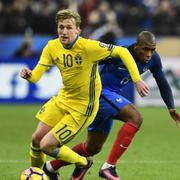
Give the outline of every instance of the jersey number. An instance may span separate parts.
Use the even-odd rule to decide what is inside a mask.
[[[66,129],[67,125],[63,125],[65,126],[61,128],[61,129],[56,132],[56,134],[58,134],[60,140],[63,141],[67,138],[69,137],[67,136],[70,136],[72,132],[70,130]]]
[[[73,58],[71,54],[66,54],[68,55],[64,54],[63,53],[64,63],[64,67],[72,67],[73,65]]]

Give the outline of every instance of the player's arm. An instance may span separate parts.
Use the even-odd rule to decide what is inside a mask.
[[[20,73],[20,77],[21,77],[29,81],[29,82],[36,83],[39,79],[40,81],[40,79],[45,72],[46,71],[50,68],[53,63],[52,60],[49,48],[49,44],[47,44],[43,50],[43,51],[40,58],[39,62],[36,66],[32,71],[28,68],[27,67],[23,68],[21,72]]]
[[[149,70],[152,72],[157,84],[160,91],[161,96],[169,111],[169,113],[173,120],[175,120],[176,123],[179,128],[180,126],[180,116],[177,112],[174,104],[174,100],[172,91],[170,86],[168,82],[162,69],[162,66],[160,58],[158,54],[155,56],[157,56],[156,58],[155,65]]]
[[[48,66],[40,65],[42,64],[37,64],[36,66],[32,71],[28,68],[27,67],[23,68],[21,72],[20,73],[20,77],[21,77],[29,81],[29,82],[36,83],[42,76],[49,67]]]
[[[180,116],[177,112],[175,107],[174,102],[172,91],[169,84],[168,83],[167,78],[166,80],[164,73],[162,76],[157,78],[157,76],[155,79],[160,91],[161,96],[167,107],[169,111],[169,113],[172,118],[172,119],[176,121],[178,127],[180,127]]]
[[[146,83],[142,80],[140,76],[139,71],[135,62],[132,56],[128,50],[128,49],[123,47],[117,46],[115,46],[113,50],[111,55],[114,57],[120,57],[120,58],[123,62],[127,68],[134,83],[137,91],[141,97],[146,96],[148,94],[149,90],[149,89]]]
[[[149,90],[148,86],[146,84],[141,78],[136,64],[128,49],[124,48],[125,47],[116,46],[109,44],[102,43],[98,41],[90,40],[89,39],[86,43],[86,47],[87,55],[91,61],[96,62],[98,62],[104,60],[108,60],[108,58],[112,57],[119,58],[121,59],[127,68],[135,85],[137,91],[142,97],[147,95]]]

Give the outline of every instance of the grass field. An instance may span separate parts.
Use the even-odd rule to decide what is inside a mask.
[[[175,124],[171,119],[165,108],[144,108],[139,108],[144,118],[144,122],[141,129],[125,155],[121,159],[117,167],[118,174],[121,176],[122,180],[180,180],[180,138],[180,129],[176,128]],[[18,180],[20,172],[24,169],[30,166],[28,159],[28,154],[31,135],[35,128],[37,121],[33,118],[40,106],[36,105],[15,106],[1,105],[0,108],[0,180]],[[94,157],[94,164],[84,179],[87,180],[99,180],[98,173],[99,168],[105,160],[112,143],[121,124],[120,122],[115,122],[113,129],[104,147],[102,152]],[[68,180],[75,166],[70,166],[68,167],[62,168],[60,172],[63,180]],[[86,131],[71,144],[68,145],[71,146],[85,139],[86,135]]]

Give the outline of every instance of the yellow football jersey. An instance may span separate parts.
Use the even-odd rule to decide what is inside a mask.
[[[61,103],[68,107],[80,112],[86,115],[90,116],[94,108],[98,108],[98,103],[101,90],[101,85],[100,78],[98,70],[98,62],[101,60],[105,60],[112,56],[113,57],[117,57],[122,55],[120,47],[116,46],[110,45],[105,44],[98,41],[87,39],[78,36],[76,40],[70,48],[64,48],[59,39],[50,40],[43,50],[38,64],[44,66],[42,67],[50,67],[53,65],[56,65],[60,71],[64,87],[59,90],[58,96],[54,97],[57,104]],[[136,69],[135,62],[131,63],[128,61],[124,61],[130,71],[135,78],[134,81],[139,81],[140,77],[137,69],[137,73],[135,67]],[[28,80],[33,81],[33,78],[36,79],[34,76],[38,76],[39,72],[32,72],[32,77]],[[44,69],[44,71],[48,69],[47,68]],[[123,56],[122,60],[125,58]]]

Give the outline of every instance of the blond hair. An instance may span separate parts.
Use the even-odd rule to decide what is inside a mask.
[[[74,18],[76,23],[76,26],[79,27],[80,27],[81,22],[81,18],[78,12],[74,11],[70,9],[62,9],[64,10],[59,10],[56,14],[56,23],[59,23],[57,22],[62,21],[66,19]]]

